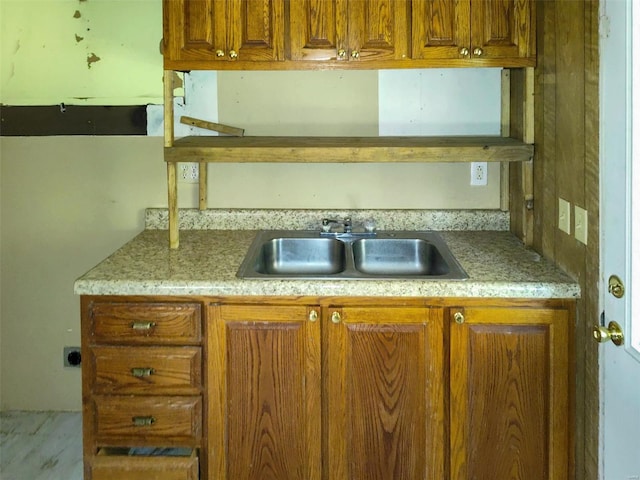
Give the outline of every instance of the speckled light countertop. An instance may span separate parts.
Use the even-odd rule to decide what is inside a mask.
[[[239,229],[228,230],[200,229],[180,231],[180,248],[173,250],[168,247],[168,231],[157,228],[163,226],[147,219],[147,229],[76,281],[74,290],[76,294],[109,295],[176,295],[241,296],[250,295],[281,296],[374,296],[415,297],[495,297],[518,298],[577,298],[581,294],[578,284],[549,261],[523,246],[519,240],[507,231],[501,230],[478,231],[474,230],[440,231],[440,234],[469,277],[467,280],[285,280],[239,279],[236,273],[257,231],[246,229],[247,223],[238,224]],[[414,225],[416,230],[425,229],[426,225]],[[151,217],[158,217],[156,210],[151,210]],[[275,223],[268,228],[283,228]],[[284,216],[285,220],[290,223],[292,218]]]

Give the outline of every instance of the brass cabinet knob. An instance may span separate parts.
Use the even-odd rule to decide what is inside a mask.
[[[469,54],[469,49],[466,47],[462,47],[461,49],[460,47],[459,53],[462,57],[463,56],[467,57]]]
[[[222,50],[218,49],[217,51],[216,49],[216,56],[219,57],[223,57],[225,56],[225,52]]]
[[[358,51],[357,50],[353,50],[351,53],[351,57],[354,59],[358,59],[360,55]]]
[[[346,57],[346,51],[343,49],[339,49],[337,54],[338,56],[338,58],[343,59]]]
[[[309,318],[308,318],[310,322],[314,322],[317,321],[318,317],[318,312],[315,310],[311,310],[309,313]]]
[[[478,57],[483,55],[483,49],[479,47],[475,47],[473,51],[474,56],[476,56]]]
[[[624,337],[623,332],[619,324],[615,321],[611,321],[607,327],[602,326],[598,325],[594,326],[592,332],[594,339],[599,343],[604,343],[610,340],[617,346],[622,345],[624,341]]]
[[[238,54],[235,50],[231,50],[229,53],[229,57],[234,60],[237,59],[238,55]]]
[[[133,367],[135,368],[131,368],[131,374],[133,377],[140,378],[149,377],[155,373],[155,369],[148,367]]]
[[[132,424],[137,427],[145,427],[152,426],[156,421],[156,419],[152,416],[135,416],[133,417],[132,418]]]
[[[464,315],[462,312],[456,312],[453,317],[455,322],[458,324],[463,324],[465,320]]]
[[[331,316],[331,321],[335,324],[337,324],[341,322],[341,316],[339,312],[335,311],[334,311]]]
[[[131,323],[131,327],[133,330],[142,331],[147,331],[152,330],[155,326],[156,328],[156,324],[155,322],[135,321]]]

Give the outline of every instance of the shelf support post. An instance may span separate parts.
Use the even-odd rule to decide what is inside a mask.
[[[170,248],[175,249],[179,248],[178,205],[177,176],[177,161],[167,162],[168,211],[169,221],[169,240]],[[174,124],[173,93],[174,87],[173,80],[174,74],[173,70],[165,70],[163,79],[164,83],[164,148],[172,147],[174,142]]]
[[[501,72],[501,136],[506,138],[510,136],[510,71],[508,68],[503,68]],[[510,162],[500,162],[500,209],[505,212],[509,212],[509,199],[510,191],[509,178]]]

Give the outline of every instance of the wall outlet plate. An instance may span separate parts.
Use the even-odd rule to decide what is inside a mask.
[[[570,235],[571,223],[571,207],[569,202],[559,197],[558,214],[558,228],[562,231]]]
[[[64,367],[81,367],[81,347],[71,347],[67,346],[63,348],[63,363]]]
[[[588,227],[588,212],[584,209],[576,205],[574,207],[574,235],[577,240],[586,245],[587,245]]]
[[[179,164],[178,173],[178,179],[179,183],[199,183],[199,164],[190,162],[184,162]]]
[[[488,174],[487,173],[488,169],[487,162],[471,162],[470,181],[470,185],[475,186],[486,186]]]

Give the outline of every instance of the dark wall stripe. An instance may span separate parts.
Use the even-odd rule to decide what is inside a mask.
[[[130,106],[79,106],[62,104],[49,106],[0,106],[0,136],[45,136],[68,135],[146,135],[147,120],[146,105]]]

